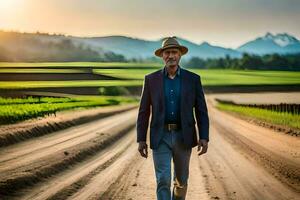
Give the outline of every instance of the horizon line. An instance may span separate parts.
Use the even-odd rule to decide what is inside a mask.
[[[161,38],[157,39],[148,39],[142,38],[137,36],[116,34],[108,35],[85,35],[71,34],[55,32],[51,32],[33,31],[24,31],[12,29],[1,29],[0,27],[0,31],[9,33],[10,32],[14,33],[29,34],[37,34],[55,36],[75,37],[82,38],[92,38],[103,37],[125,37],[133,39],[141,40],[151,42],[156,42],[168,36],[162,36]],[[266,33],[262,36],[257,36],[251,40],[245,42],[241,44],[234,48],[232,47],[227,47],[217,44],[212,43],[205,40],[203,40],[203,42],[198,43],[186,38],[180,36],[176,36],[177,38],[182,39],[195,44],[200,45],[204,43],[208,43],[209,45],[214,46],[220,47],[228,49],[237,49],[248,42],[254,40],[258,38],[263,37],[269,33],[273,35],[283,34],[287,34],[294,37],[298,40],[297,36],[294,35],[287,32],[279,32],[275,33],[270,31],[266,31]]]

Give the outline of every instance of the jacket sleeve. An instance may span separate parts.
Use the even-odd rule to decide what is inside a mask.
[[[150,106],[151,102],[150,97],[150,92],[149,87],[148,78],[149,77],[145,76],[141,97],[139,109],[138,113],[137,124],[137,142],[144,141],[146,141],[147,132],[149,119],[150,113]]]
[[[200,76],[197,76],[196,83],[196,95],[195,112],[197,123],[198,128],[199,132],[199,138],[202,139],[207,139],[205,140],[209,141],[209,120],[207,107],[203,91],[201,80]]]

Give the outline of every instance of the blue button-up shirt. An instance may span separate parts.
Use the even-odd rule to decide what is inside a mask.
[[[175,77],[172,79],[168,77],[168,73],[166,67],[164,69],[164,87],[165,105],[165,123],[180,123],[180,90],[181,86],[180,82],[180,67],[178,66]]]

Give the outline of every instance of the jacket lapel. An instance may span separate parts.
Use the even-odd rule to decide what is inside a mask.
[[[164,115],[165,110],[165,106],[164,101],[165,103],[164,87],[164,79],[163,81],[164,75],[164,69],[163,67],[159,74],[158,81],[158,87],[159,93],[160,109],[163,113]]]
[[[181,80],[180,95],[180,110],[181,120],[183,119],[184,107],[186,95],[189,95],[187,94],[186,93],[186,89],[188,85],[188,80],[186,76],[185,70],[181,68],[180,75],[181,75],[181,79],[179,80]]]

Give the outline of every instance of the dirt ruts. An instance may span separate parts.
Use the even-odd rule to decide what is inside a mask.
[[[44,135],[85,123],[123,112],[136,108],[137,107],[136,103],[131,105],[113,106],[83,110],[79,111],[74,110],[70,111],[60,112],[54,116],[53,115],[48,117],[30,120],[11,125],[6,125],[0,126],[0,148],[26,140],[34,137],[38,137]]]
[[[20,190],[32,187],[37,184],[78,164],[87,160],[88,159],[117,141],[135,127],[135,121],[134,114],[137,110],[130,110],[116,116],[113,116],[98,120],[58,132],[38,138],[7,147],[0,154],[0,197],[11,197],[20,193]]]

